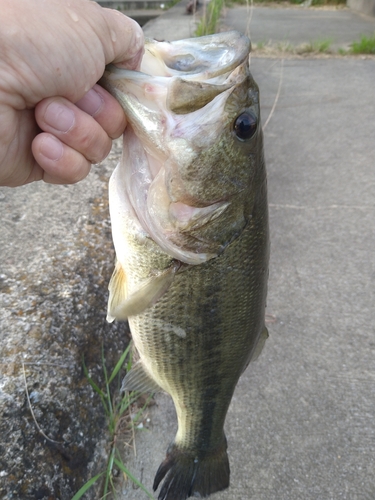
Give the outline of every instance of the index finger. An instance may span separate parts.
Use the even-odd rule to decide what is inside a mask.
[[[106,64],[113,63],[128,69],[139,69],[140,63],[144,50],[144,37],[142,29],[137,22],[116,10],[104,8],[102,10],[106,22],[106,26],[103,25],[94,27],[97,31],[98,36],[102,39]],[[106,43],[108,35],[113,44]]]

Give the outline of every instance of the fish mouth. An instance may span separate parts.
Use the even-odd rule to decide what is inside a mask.
[[[224,108],[228,98],[235,88],[243,83],[247,76],[248,56],[251,48],[250,39],[235,31],[173,42],[146,41],[145,52],[139,72],[121,69],[112,65],[108,66],[100,83],[120,102],[126,114],[128,125],[124,135],[124,146],[122,162],[124,184],[122,186],[136,217],[147,234],[170,256],[188,264],[199,264],[217,256],[224,248],[217,243],[213,244],[196,235],[196,230],[217,219],[230,204],[230,198],[224,197],[205,199],[188,189],[179,175],[179,167],[197,160],[196,150],[205,148],[205,141],[214,140],[221,126]],[[195,230],[195,237],[190,236],[190,245],[186,244],[186,235]]]

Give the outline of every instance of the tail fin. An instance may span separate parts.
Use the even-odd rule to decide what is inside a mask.
[[[185,500],[192,496],[206,497],[216,492],[226,489],[229,485],[229,479],[230,473],[229,462],[226,450],[227,446],[225,437],[221,447],[213,452],[206,453],[202,458],[196,457],[192,453],[187,450],[179,449],[177,445],[172,444],[168,451],[165,459],[160,466],[155,477],[153,486],[154,492],[158,487],[163,478],[164,480],[157,500]]]

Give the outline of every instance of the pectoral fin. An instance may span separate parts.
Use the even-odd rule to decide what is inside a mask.
[[[116,268],[110,282],[110,296],[108,306],[107,320],[111,323],[114,319],[121,320],[126,320],[128,317],[137,315],[153,305],[168,289],[173,281],[179,264],[173,264],[172,266],[156,275],[151,277],[144,281],[134,293],[127,297],[126,294],[126,278],[123,270],[120,271]]]
[[[159,386],[146,372],[140,362],[137,362],[131,369],[127,374],[122,382],[121,391],[139,391],[143,393],[153,393],[162,391]]]
[[[111,278],[108,286],[109,292],[109,296],[107,310],[107,320],[109,323],[113,322],[116,317],[112,314],[118,306],[126,301],[126,275],[122,267],[117,260],[114,271]]]

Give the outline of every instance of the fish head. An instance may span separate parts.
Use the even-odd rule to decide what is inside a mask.
[[[120,69],[111,65],[107,69],[100,83],[121,102],[129,123],[124,135],[124,151],[120,167],[124,169],[123,186],[130,204],[144,231],[170,256],[188,264],[199,264],[217,256],[235,239],[239,236],[249,220],[257,186],[254,181],[263,153],[259,106],[259,90],[250,73],[249,64],[250,40],[240,33],[234,31],[198,38],[169,42],[147,41],[140,72]]]

